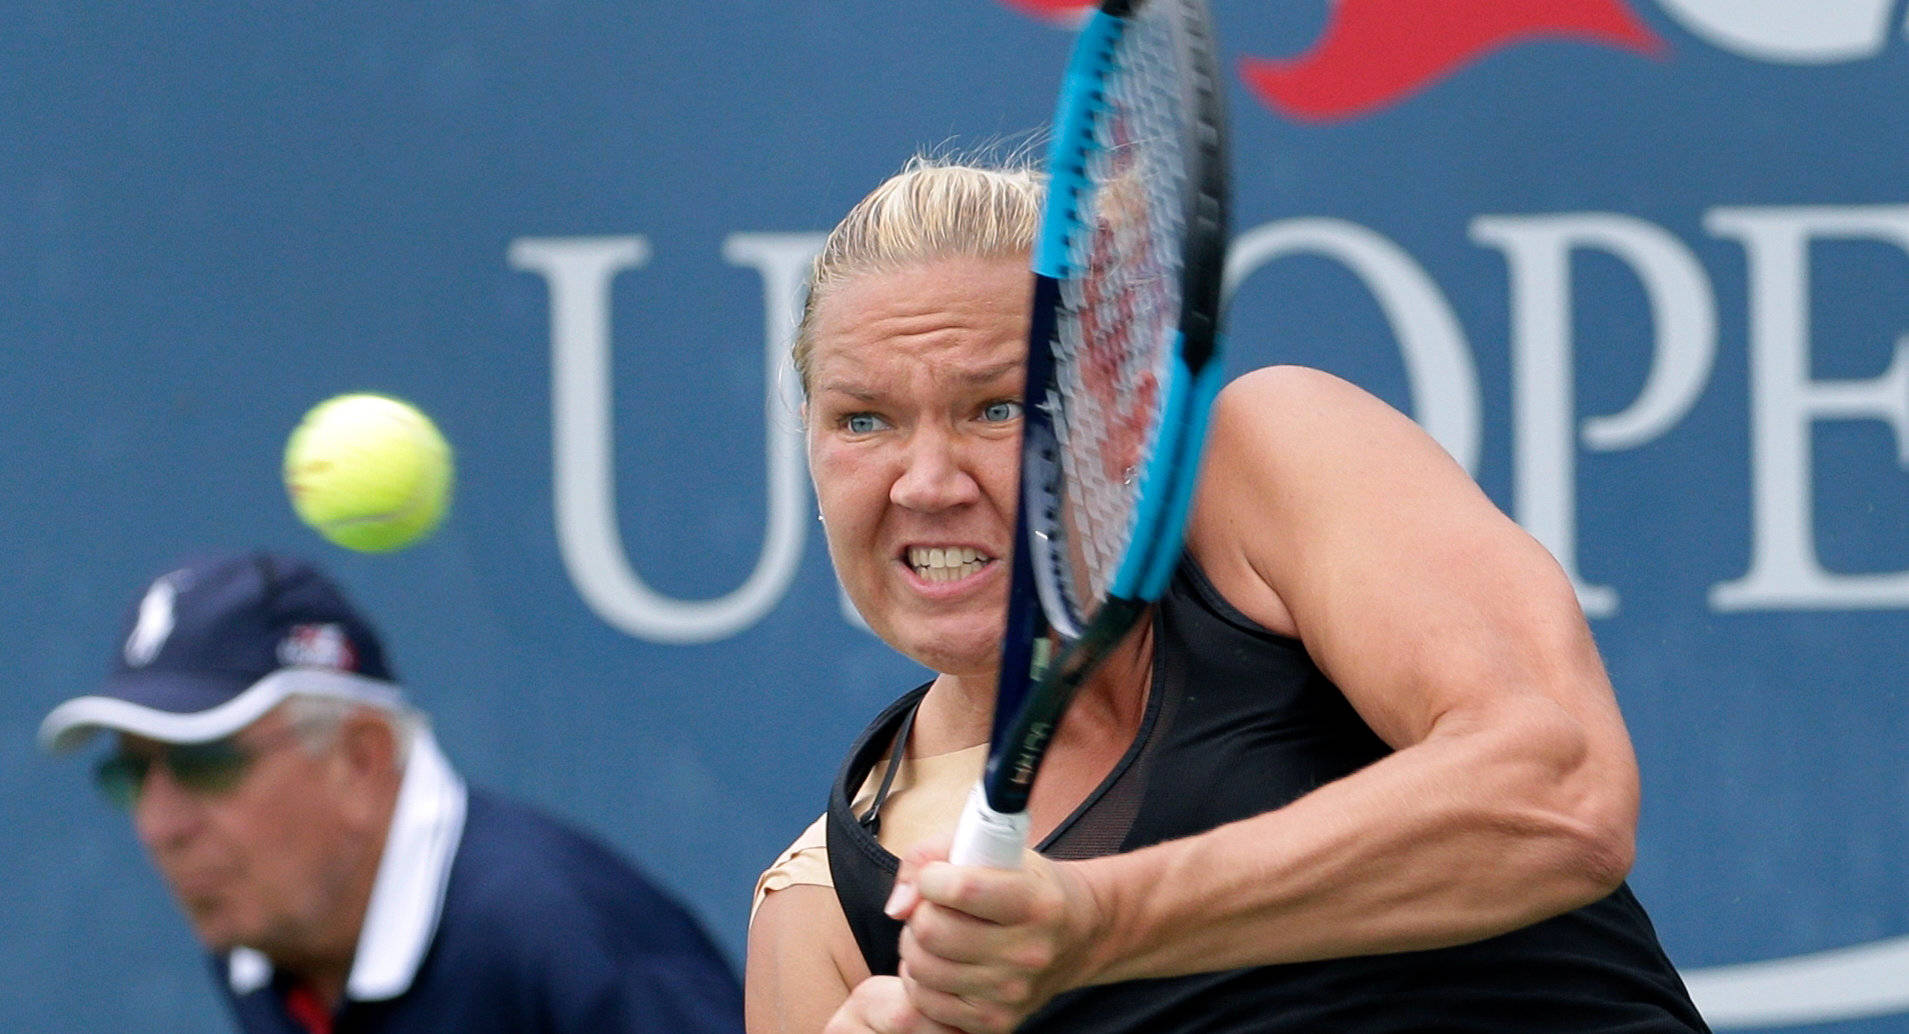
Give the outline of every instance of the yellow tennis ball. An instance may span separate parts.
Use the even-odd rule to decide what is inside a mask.
[[[403,548],[431,534],[448,510],[454,474],[451,449],[432,421],[415,407],[390,396],[359,393],[332,397],[310,410],[291,434],[285,450],[283,474],[291,504],[300,518],[331,542],[357,551],[382,552]]]

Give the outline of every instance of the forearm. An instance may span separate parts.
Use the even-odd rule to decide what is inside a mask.
[[[1554,705],[1540,701],[1516,705],[1489,721],[1455,721],[1420,743],[1271,813],[1128,854],[1075,863],[1099,920],[1087,979],[1092,983],[1257,965],[1428,948],[1482,939],[1598,899],[1612,890],[1628,868],[1635,799],[1627,751],[1598,750]]]

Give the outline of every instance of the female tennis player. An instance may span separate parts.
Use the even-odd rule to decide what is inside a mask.
[[[1566,576],[1413,421],[1356,387],[1310,368],[1272,367],[1241,375],[1219,395],[1182,561],[1164,598],[1065,712],[1031,793],[1032,844],[1020,870],[948,864],[948,834],[987,752],[1013,535],[1030,275],[1027,271],[1044,188],[1035,173],[918,160],[859,203],[833,232],[815,265],[793,360],[803,383],[808,457],[836,574],[876,635],[937,674],[871,722],[832,788],[829,809],[762,877],[748,943],[747,1006],[751,1032],[1260,1031],[1699,1031],[1705,1029],[1626,880],[1640,795],[1633,750],[1586,623]]]

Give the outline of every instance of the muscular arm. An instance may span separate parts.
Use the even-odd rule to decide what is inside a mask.
[[[1280,810],[1156,849],[1084,863],[1077,868],[1108,926],[1095,966],[1098,981],[1267,962],[1425,948],[1479,939],[1588,903],[1611,891],[1629,869],[1638,793],[1634,759],[1611,689],[1568,581],[1545,550],[1503,515],[1433,441],[1401,414],[1343,381],[1310,370],[1260,370],[1229,387],[1219,407],[1190,545],[1222,592],[1263,624],[1294,634],[1395,754]]]

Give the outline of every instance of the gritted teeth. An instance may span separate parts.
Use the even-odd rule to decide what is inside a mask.
[[[930,581],[954,581],[977,573],[994,558],[974,548],[957,546],[939,547],[910,546],[907,550],[907,562],[921,578]]]

